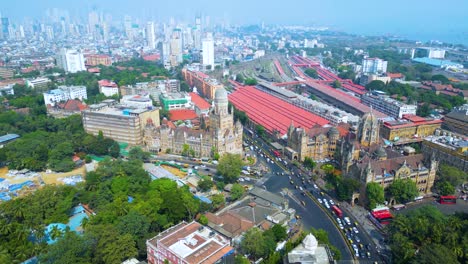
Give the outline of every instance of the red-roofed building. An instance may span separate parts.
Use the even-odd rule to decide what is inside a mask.
[[[179,109],[177,110],[173,110],[169,111],[170,115],[170,121],[176,122],[177,121],[184,121],[198,119],[198,115],[197,114],[194,110],[183,109]]]
[[[325,119],[313,114],[301,108],[297,107],[282,100],[259,90],[254,87],[248,86],[249,87],[240,88],[229,95],[229,101],[238,109],[247,113],[250,120],[255,123],[261,125],[270,133],[274,133],[278,132],[281,137],[286,134],[292,120],[297,127],[309,129],[317,125],[322,126],[330,123]]]
[[[148,61],[158,61],[160,59],[160,55],[158,54],[151,54],[143,56],[143,60]]]
[[[194,105],[195,111],[198,115],[207,114],[208,114],[209,110],[211,106],[208,102],[199,95],[197,93],[191,92],[189,94],[191,98],[191,101]]]
[[[54,105],[56,106],[47,105],[47,112],[48,114],[57,118],[62,118],[67,117],[74,114],[79,114],[83,111],[89,108],[88,107],[87,105],[82,103],[80,100],[74,99],[70,99],[64,103],[59,103]]]
[[[104,95],[109,97],[110,96],[114,95],[119,94],[119,88],[117,84],[115,82],[104,79],[105,80],[102,80],[98,81],[99,89],[100,93],[103,93]]]
[[[99,74],[100,73],[100,69],[98,68],[88,68],[88,70],[87,71],[91,73]]]

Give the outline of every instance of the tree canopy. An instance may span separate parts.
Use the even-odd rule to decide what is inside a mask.
[[[410,201],[417,197],[419,193],[415,182],[410,179],[395,179],[392,184],[388,187],[389,194],[393,196],[398,203],[405,203]]]
[[[368,205],[370,209],[374,209],[375,208],[377,204],[381,204],[385,201],[384,190],[382,186],[379,183],[371,182],[367,184],[366,189],[366,196],[368,201]]]
[[[217,168],[218,173],[223,177],[223,181],[227,183],[231,183],[236,182],[242,170],[243,162],[241,156],[236,154],[226,153],[226,154],[222,155],[219,161]]]

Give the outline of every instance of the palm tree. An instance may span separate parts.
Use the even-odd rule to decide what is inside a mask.
[[[53,226],[50,232],[50,237],[53,241],[54,240],[57,238],[61,237],[63,234],[62,230],[59,229],[57,225]]]

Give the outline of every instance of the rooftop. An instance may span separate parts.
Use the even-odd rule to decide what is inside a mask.
[[[12,140],[19,138],[20,136],[16,134],[5,134],[7,135],[0,136],[0,143],[6,142]]]
[[[191,100],[199,109],[204,110],[209,109],[211,106],[208,102],[199,95],[197,93],[191,92],[188,94],[191,96]]]
[[[195,111],[193,110],[183,109],[180,109],[176,110],[171,110],[169,111],[170,115],[170,121],[189,120],[195,119],[198,118],[198,117]]]
[[[422,125],[441,124],[443,120],[430,118],[425,118],[414,115],[403,115],[403,118],[398,120],[392,121],[387,121],[383,123],[384,126],[393,129],[394,129],[417,126]]]
[[[229,95],[229,101],[238,109],[246,112],[249,118],[254,122],[263,126],[268,132],[279,131],[282,135],[286,134],[288,128],[292,120],[296,126],[304,127],[308,129],[318,124],[322,126],[329,123],[326,119],[313,114],[305,110],[290,104],[280,99],[259,90],[252,86],[248,86],[239,89]]]
[[[192,264],[199,263],[214,263],[225,255],[232,251],[234,249],[229,246],[229,241],[212,229],[195,222],[188,223],[183,222],[161,233],[157,236],[147,241],[150,244],[154,247],[158,247],[158,243],[169,249],[174,254],[183,259],[188,263]]]

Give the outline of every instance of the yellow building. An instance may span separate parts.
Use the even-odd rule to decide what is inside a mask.
[[[415,142],[422,141],[424,137],[426,137],[434,134],[435,131],[441,127],[442,120],[438,119],[424,118],[418,116],[412,115],[405,115],[402,120],[384,122],[381,127],[380,131],[382,138],[394,142],[394,144],[402,144],[410,142]]]

